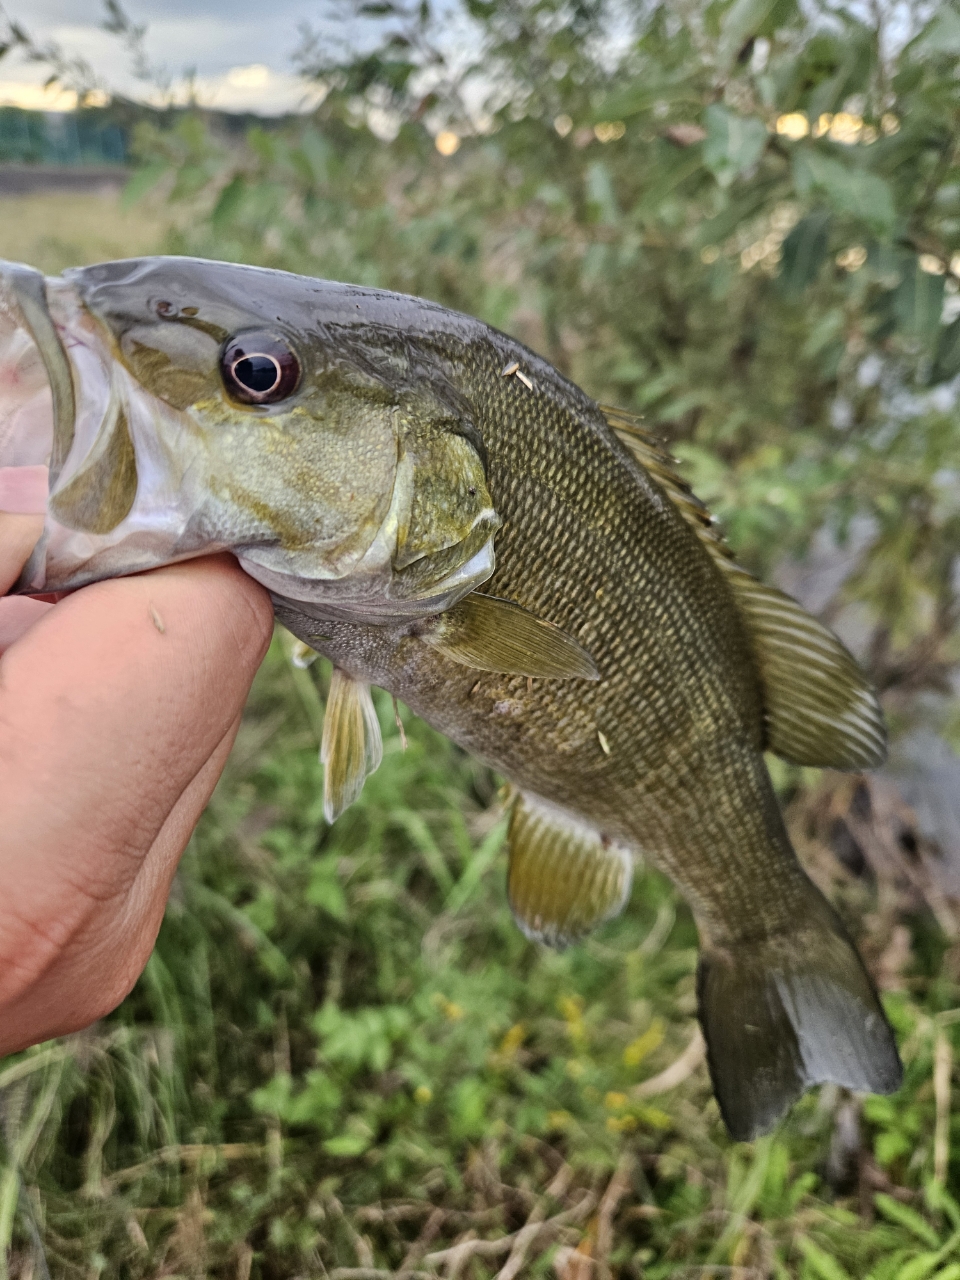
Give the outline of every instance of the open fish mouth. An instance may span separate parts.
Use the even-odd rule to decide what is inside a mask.
[[[145,438],[145,460],[156,454],[156,408],[113,356],[109,335],[84,305],[78,291],[66,279],[48,278],[27,265],[0,261],[0,466],[48,465],[49,488],[45,529],[14,590],[26,594],[73,589],[105,577],[136,572],[185,557],[176,547],[185,523],[177,496],[177,479],[164,467],[150,466],[148,476],[140,476],[130,423],[137,416]],[[192,548],[187,554],[201,555],[203,548]]]
[[[52,433],[45,431],[35,432],[32,450],[40,450],[49,444],[47,456],[31,460],[48,463],[54,483],[73,444],[76,415],[76,403],[70,362],[49,309],[44,278],[41,273],[23,264],[2,262],[0,266],[0,317],[6,321],[1,359],[6,356],[2,370],[14,383],[15,388],[22,391],[22,369],[36,363],[31,358],[30,345],[35,349],[45,370],[50,399]],[[0,456],[14,452],[0,434]],[[28,376],[28,386],[36,381],[35,377]],[[26,441],[21,441],[21,449],[26,447]]]

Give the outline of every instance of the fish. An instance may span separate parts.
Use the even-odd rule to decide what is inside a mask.
[[[271,594],[277,619],[302,643],[301,660],[319,652],[334,664],[322,741],[325,816],[331,822],[355,799],[383,753],[370,688],[380,686],[507,779],[510,790],[507,893],[516,921],[530,938],[562,948],[623,911],[638,855],[666,872],[690,905],[699,930],[698,1011],[714,1093],[731,1137],[746,1141],[770,1130],[808,1087],[824,1082],[887,1095],[901,1086],[902,1070],[894,1036],[864,965],[839,916],[800,867],[764,761],[765,750],[795,764],[861,771],[882,763],[887,745],[882,710],[866,678],[840,640],[792,599],[744,570],[661,441],[631,414],[598,404],[532,350],[478,320],[411,296],[236,264],[151,256],[75,268],[51,279],[22,264],[0,264],[0,465],[49,465],[49,496],[44,532],[15,589],[24,594],[71,591],[95,581],[226,549]]]

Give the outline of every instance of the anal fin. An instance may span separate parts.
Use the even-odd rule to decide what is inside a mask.
[[[425,631],[420,638],[454,661],[481,671],[549,678],[578,678],[597,680],[599,675],[592,658],[572,636],[554,624],[539,618],[518,604],[474,591],[438,617],[432,629]]]
[[[579,939],[601,923],[619,914],[628,899],[632,878],[632,857],[630,851],[603,838],[599,833],[558,808],[529,795],[519,795],[513,806],[508,833],[509,859],[508,888],[510,904],[519,927],[530,937],[560,949]]]
[[[369,686],[366,682],[356,680],[340,668],[334,667],[325,713],[320,759],[324,767],[324,814],[328,823],[332,823],[359,796],[367,776],[377,769],[382,759],[382,737]]]

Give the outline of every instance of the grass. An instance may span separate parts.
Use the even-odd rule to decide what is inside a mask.
[[[168,220],[141,204],[127,209],[119,195],[111,191],[99,193],[40,194],[0,198],[0,258],[28,263],[49,274],[56,274],[66,267],[155,252]]]
[[[0,1278],[199,1277],[246,1280],[522,1277],[783,1280],[960,1280],[960,1169],[953,1092],[959,954],[926,912],[891,883],[868,884],[840,870],[810,817],[825,782],[778,769],[799,847],[845,911],[883,982],[908,1072],[897,1098],[859,1100],[831,1087],[807,1096],[773,1136],[748,1146],[730,1143],[721,1125],[697,1044],[694,1011],[695,931],[687,909],[658,874],[638,874],[629,910],[584,945],[556,955],[528,943],[512,924],[504,893],[503,819],[497,779],[401,708],[408,744],[404,751],[389,697],[378,697],[386,757],[358,803],[331,829],[323,823],[317,751],[328,671],[295,669],[279,636],[257,680],[235,753],[185,857],[155,953],[134,993],[116,1013],[88,1032],[17,1055],[0,1066]],[[159,242],[160,219],[99,196],[30,197],[0,204],[0,253],[55,271],[69,263],[149,251]]]
[[[403,750],[389,697],[378,699],[386,756],[358,803],[331,829],[323,823],[317,745],[327,673],[293,668],[278,637],[256,684],[233,758],[184,860],[155,954],[135,992],[116,1014],[87,1033],[10,1058],[0,1074],[6,1153],[0,1217],[10,1276],[50,1276],[375,1277],[393,1275],[695,1277],[799,1277],[803,1280],[958,1280],[960,1252],[949,1064],[955,1033],[942,976],[887,997],[907,1062],[907,1084],[898,1099],[857,1101],[832,1088],[806,1098],[772,1138],[737,1146],[725,1137],[693,1039],[695,932],[688,912],[655,872],[640,875],[629,910],[584,946],[556,955],[527,942],[514,927],[505,901],[502,816],[495,777],[404,711],[408,749]],[[693,1066],[673,1089],[644,1086],[678,1061]]]

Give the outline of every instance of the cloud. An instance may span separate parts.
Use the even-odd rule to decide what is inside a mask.
[[[175,97],[182,101],[186,93],[186,75],[192,73],[198,99],[205,105],[231,110],[276,114],[317,104],[318,89],[292,74],[290,56],[297,43],[297,25],[316,15],[310,0],[272,0],[267,13],[261,0],[135,0],[127,7],[133,21],[148,24],[147,50],[152,63],[164,69],[177,89]],[[10,17],[21,22],[38,41],[55,40],[68,54],[84,57],[108,88],[130,97],[155,98],[157,94],[131,74],[128,55],[118,40],[99,28],[102,11],[96,0],[7,0],[5,8]],[[48,73],[45,68],[11,57],[0,64],[0,93],[48,110],[70,109],[62,96],[55,107],[35,97]]]
[[[26,81],[8,80],[0,80],[0,106],[11,106],[25,109],[56,112],[73,111],[77,105],[77,94],[73,91]]]

